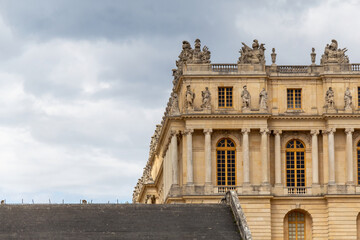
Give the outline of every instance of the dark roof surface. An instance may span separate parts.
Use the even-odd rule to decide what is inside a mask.
[[[87,239],[155,239],[160,240],[164,239],[181,240],[187,239],[196,240],[204,239],[208,240],[217,239],[240,239],[230,208],[226,205],[220,204],[190,204],[156,205],[130,204],[64,204],[36,205],[0,205],[0,239],[74,239],[78,240]]]

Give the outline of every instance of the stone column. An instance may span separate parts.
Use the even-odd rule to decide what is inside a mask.
[[[268,165],[268,143],[267,144],[269,130],[266,128],[260,130],[261,136],[261,150],[262,168],[262,184],[265,185],[269,185]]]
[[[173,184],[178,185],[179,183],[179,177],[178,158],[177,133],[176,131],[171,131],[171,150],[172,148],[171,155],[171,160],[173,168],[172,174],[173,174],[172,180]]]
[[[276,130],[274,131],[275,137],[275,184],[278,185],[278,186],[282,184],[281,177],[281,151],[280,134],[283,132],[280,130]]]
[[[346,137],[346,153],[347,171],[347,184],[354,184],[353,173],[353,152],[352,154],[353,147],[352,134],[354,131],[354,129],[352,128],[347,128],[345,129]]]
[[[318,140],[317,135],[319,134],[319,130],[311,130],[310,134],[312,135],[312,172],[313,180],[312,184],[315,185],[319,184],[319,174],[318,151]]]
[[[250,168],[249,148],[249,135],[250,129],[249,129],[246,128],[241,130],[243,138],[242,148],[243,154],[243,176],[244,174],[243,180],[243,184],[250,184]]]
[[[184,131],[185,136],[186,134],[187,144],[187,185],[193,185],[194,182],[193,177],[193,166],[192,142],[192,134],[194,130],[192,129],[188,129]]]
[[[335,155],[334,138],[334,134],[336,131],[336,129],[334,128],[330,128],[327,130],[328,138],[328,149],[329,167],[329,185],[334,185],[335,183]]]
[[[212,170],[211,151],[211,137],[212,129],[204,129],[203,131],[205,135],[205,184],[207,185],[211,185],[212,183],[211,174],[212,176]]]

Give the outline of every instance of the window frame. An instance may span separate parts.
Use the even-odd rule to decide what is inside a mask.
[[[236,148],[236,144],[234,140],[230,138],[220,138],[216,144],[216,186],[222,187],[231,186],[237,186],[237,162],[236,153],[237,155]],[[219,185],[219,170],[218,163],[219,165],[218,158],[218,151],[225,151],[225,184],[223,185]],[[228,152],[226,151],[234,151],[234,169],[233,167],[234,175],[234,185],[229,185],[228,176]],[[233,143],[234,147],[227,147],[226,144],[229,140]],[[222,140],[225,140],[225,147],[220,147],[218,146],[219,144]]]
[[[306,214],[300,211],[295,211],[297,210],[290,212],[287,217],[288,217],[288,239],[290,239],[290,224],[295,224],[295,239],[298,239],[298,226],[299,224],[303,224],[304,228],[303,230],[304,238],[302,239],[306,239]],[[295,221],[290,221],[291,214],[295,214]],[[303,220],[298,220],[299,214],[302,214],[303,216]]]
[[[306,178],[307,177],[306,172],[306,146],[303,141],[302,141],[298,139],[292,139],[288,141],[287,140],[285,147],[285,177],[286,187],[291,188],[305,188],[307,187],[307,183]],[[304,160],[304,186],[297,186],[298,181],[297,174],[297,169],[298,171],[297,164],[297,153],[300,153],[298,152],[303,152]],[[294,186],[289,186],[288,170],[288,160],[287,153],[289,152],[294,152],[294,169],[293,167],[294,173]],[[294,148],[287,148],[287,145],[292,141],[294,141]],[[304,147],[305,148],[298,148],[296,147],[296,143],[297,141],[301,143]]]
[[[360,108],[360,86],[358,86],[357,90],[358,90],[357,94],[358,92],[358,99],[357,97],[358,103],[358,108]]]
[[[303,93],[302,88],[287,88],[286,93],[286,102],[287,100],[286,105],[288,110],[302,110],[303,103],[301,102],[303,101],[302,94]],[[300,90],[300,108],[296,108],[296,90]],[[294,106],[290,107],[289,106],[289,95],[288,97],[289,90],[293,91],[292,93],[292,97],[291,99],[293,103],[292,105]]]
[[[234,94],[233,87],[231,86],[219,86],[218,89],[218,108],[225,109],[233,108],[234,104]],[[220,106],[220,89],[223,88],[224,90],[224,106]],[[231,106],[228,106],[227,103],[227,99],[229,96],[227,94],[227,89],[231,89]]]
[[[357,185],[360,185],[360,140],[359,140],[356,146],[356,150],[357,164]]]

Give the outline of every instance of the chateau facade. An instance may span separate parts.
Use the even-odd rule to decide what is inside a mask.
[[[319,65],[315,64],[316,58],[315,48],[309,55],[309,65],[299,66],[277,66],[275,48],[271,54],[272,65],[265,65],[265,46],[255,39],[251,47],[243,44],[237,64],[210,64],[210,50],[205,46],[202,50],[198,38],[193,47],[185,40],[174,71],[173,89],[161,124],[157,126],[151,141],[149,158],[142,177],[136,185],[133,197],[134,203],[219,203],[228,189],[236,191],[254,239],[324,239],[360,239],[360,64],[351,64],[345,50],[339,48],[336,39],[326,46]]]

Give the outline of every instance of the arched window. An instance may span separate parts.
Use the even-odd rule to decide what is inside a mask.
[[[306,174],[305,163],[305,146],[301,141],[297,140],[291,140],[287,143],[286,148],[286,178],[287,186],[290,187],[305,187],[306,185],[305,179],[306,177],[305,172]]]
[[[306,238],[306,232],[305,215],[304,213],[297,211],[293,211],[288,214],[288,239],[291,240],[305,240]]]
[[[360,184],[360,140],[357,144],[357,164],[358,180],[358,184]]]
[[[231,139],[225,138],[219,141],[217,145],[216,151],[217,165],[217,185],[222,186],[235,186],[236,184],[236,159],[235,155],[236,149],[235,144]]]

